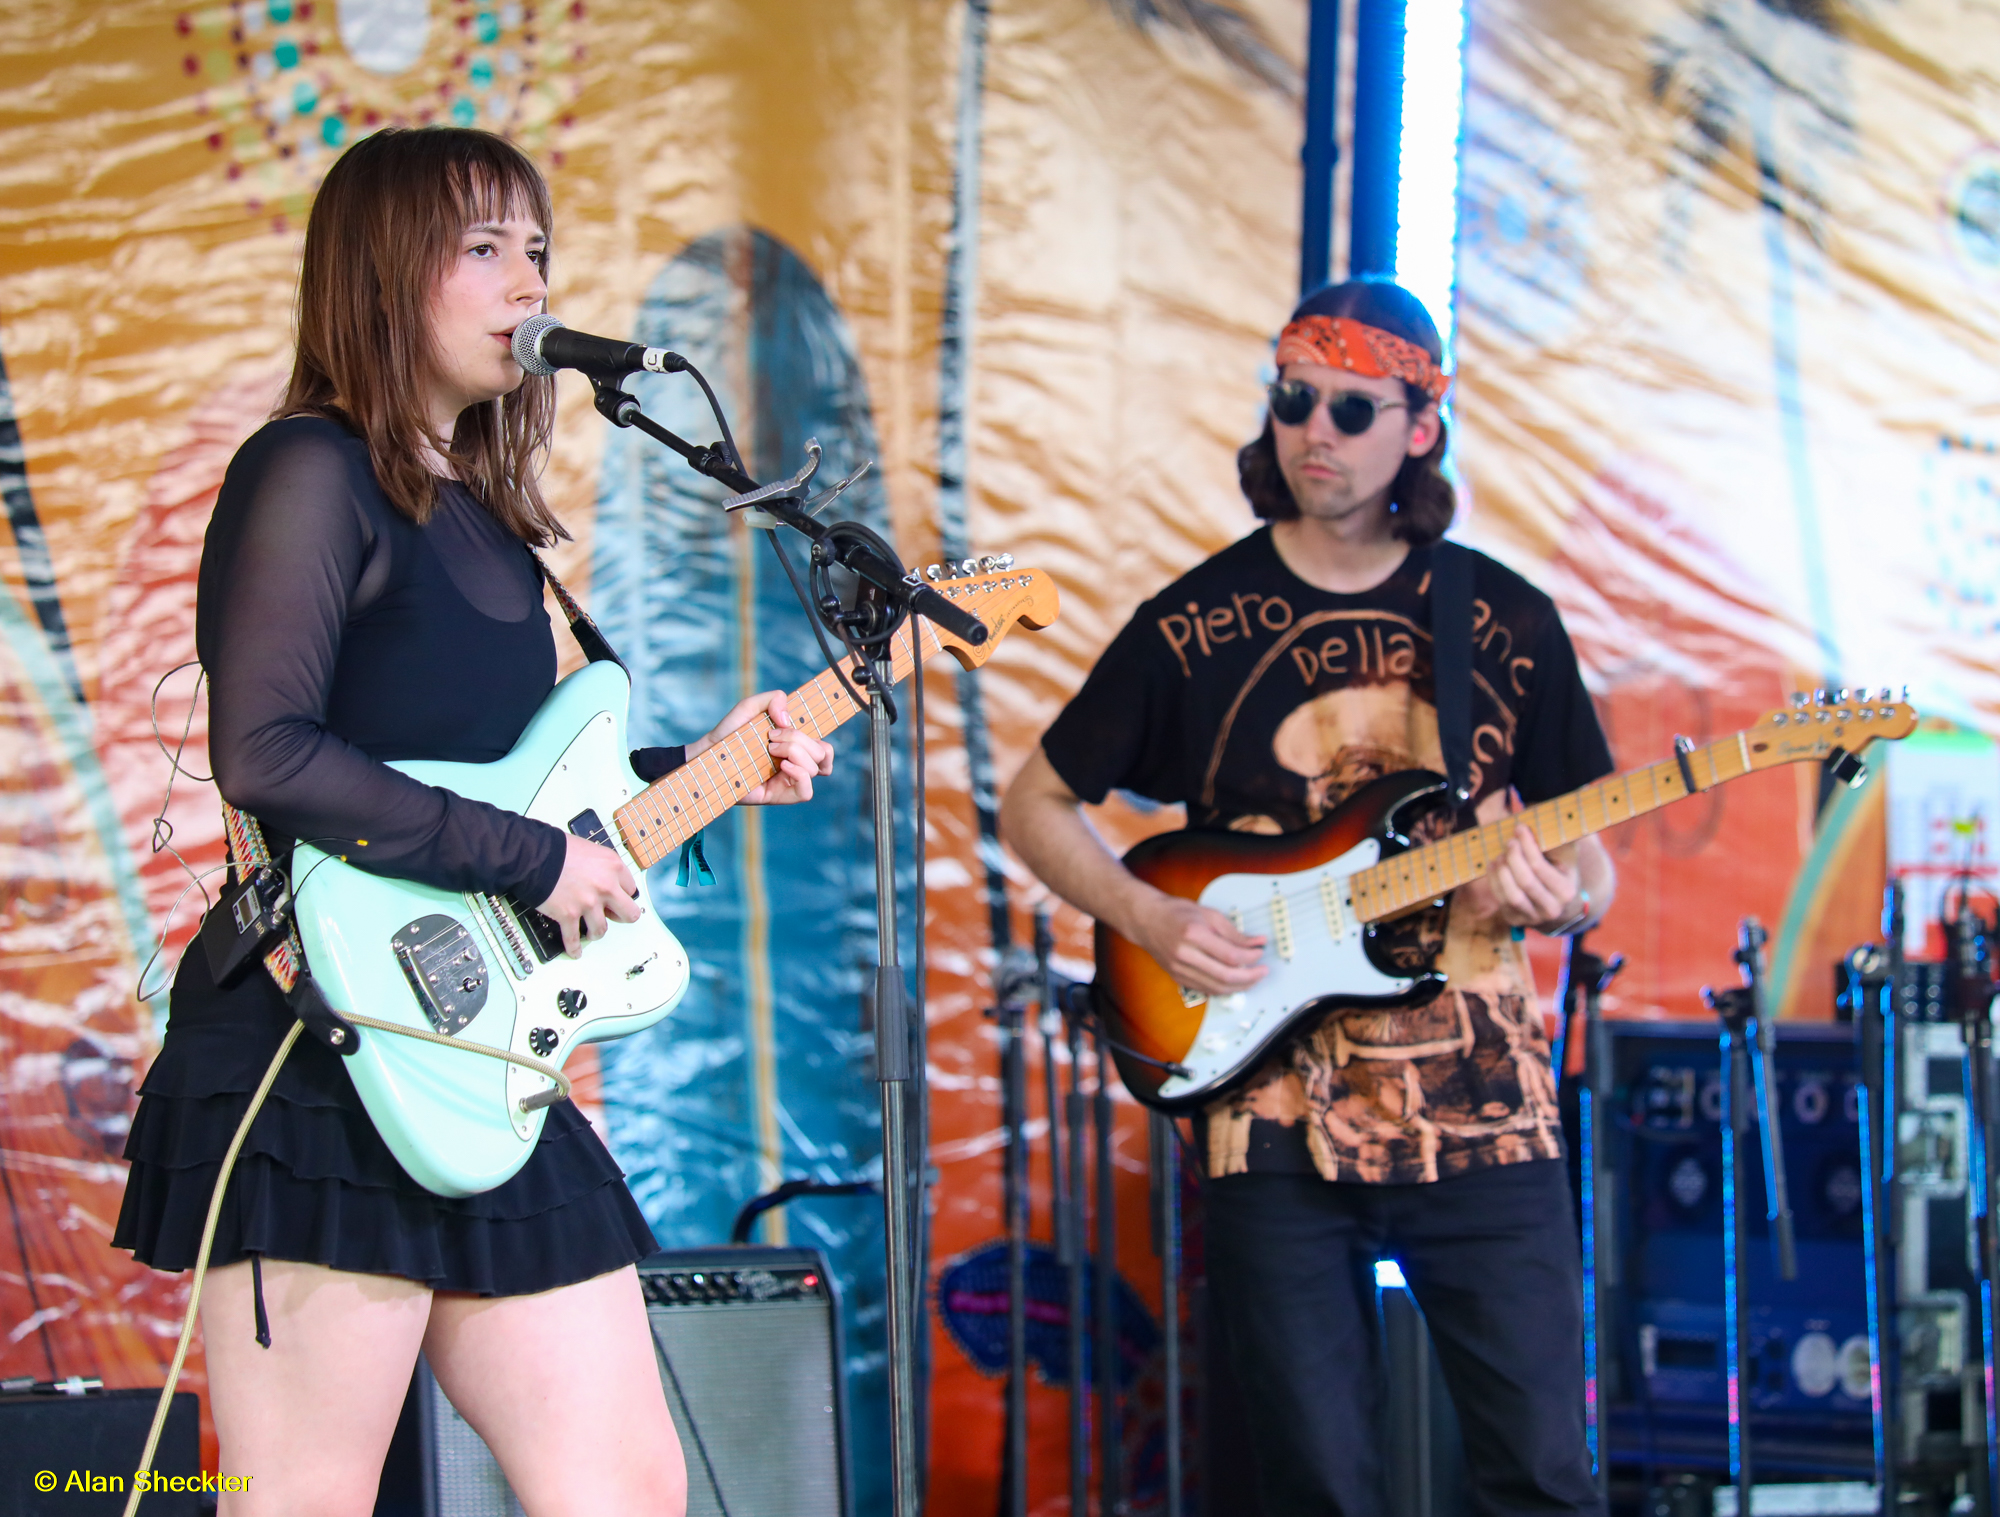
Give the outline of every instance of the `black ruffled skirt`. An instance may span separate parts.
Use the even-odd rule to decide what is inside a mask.
[[[217,1268],[254,1254],[353,1272],[401,1276],[440,1290],[495,1296],[528,1294],[596,1277],[655,1252],[656,1243],[615,1162],[573,1102],[551,1107],[536,1149],[516,1176],[490,1191],[454,1200],[429,1192],[403,1170],[375,1131],[340,1057],[307,1035],[294,1045],[241,1150],[225,1196],[210,1261]],[[226,992],[214,990],[198,944],[184,958],[162,1051],[147,1075],[125,1152],[131,1167],[113,1242],[155,1269],[176,1273],[195,1265],[210,1196],[231,1138],[291,1019],[282,999],[261,972]]]

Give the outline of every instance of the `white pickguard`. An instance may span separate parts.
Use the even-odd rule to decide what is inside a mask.
[[[1323,866],[1290,875],[1229,874],[1216,878],[1200,893],[1199,902],[1232,918],[1242,932],[1265,938],[1265,978],[1247,992],[1207,999],[1199,1032],[1181,1063],[1184,1073],[1170,1075],[1158,1090],[1160,1101],[1189,1101],[1211,1092],[1252,1067],[1305,1004],[1326,997],[1357,1001],[1393,1001],[1407,995],[1418,980],[1385,975],[1366,957],[1364,926],[1355,916],[1347,877],[1379,861],[1381,842],[1371,839]]]

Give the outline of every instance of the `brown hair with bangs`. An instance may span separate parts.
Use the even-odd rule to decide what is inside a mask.
[[[548,234],[553,214],[547,185],[533,163],[512,144],[488,132],[446,127],[383,130],[363,139],[336,161],[318,192],[308,221],[300,281],[296,362],[277,416],[318,415],[344,423],[366,439],[378,482],[395,509],[421,525],[437,507],[437,478],[423,461],[426,444],[447,458],[457,476],[504,527],[533,545],[568,537],[542,497],[536,479],[551,438],[555,399],[554,378],[528,375],[517,389],[497,401],[472,405],[459,415],[448,447],[431,429],[422,396],[441,366],[430,337],[432,299],[460,252],[465,228],[523,213]]]

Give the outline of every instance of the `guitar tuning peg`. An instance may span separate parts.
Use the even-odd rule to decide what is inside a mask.
[[[979,561],[975,558],[967,558],[956,564],[958,577],[973,577],[981,572]]]
[[[983,573],[1000,573],[1011,569],[1015,561],[1012,554],[984,555],[980,561]]]
[[[926,567],[923,573],[925,579],[934,583],[940,581],[945,578],[945,570],[941,564],[933,563]]]
[[[1881,687],[1878,693],[1878,700],[1883,703],[1887,703],[1892,702],[1895,698],[1893,690],[1889,687]]]
[[[1808,704],[1809,698],[1809,692],[1802,690],[1797,690],[1792,693],[1792,706],[1801,708]]]

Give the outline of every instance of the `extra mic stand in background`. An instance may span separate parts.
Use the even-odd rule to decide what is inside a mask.
[[[2000,1218],[1996,1218],[1995,1150],[1992,1130],[1995,1094],[1991,1012],[1994,990],[1990,927],[1972,906],[1970,879],[1961,885],[1958,913],[1945,919],[1947,992],[1951,1009],[1960,1018],[1964,1047],[1976,1240],[1974,1276],[1979,1298],[1984,1380],[1985,1458],[1978,1467],[1984,1478],[1984,1489],[1975,1491],[1975,1510],[1989,1514],[2000,1510],[2000,1397],[1995,1394],[1995,1288],[2000,1279]]]
[[[859,478],[860,470],[809,503],[805,491],[820,462],[817,443],[808,443],[809,462],[791,480],[761,487],[743,470],[720,407],[705,379],[689,366],[712,406],[724,439],[714,446],[694,446],[650,419],[616,380],[593,378],[597,410],[618,427],[634,427],[679,454],[697,471],[736,491],[724,509],[750,511],[753,526],[788,525],[810,539],[815,578],[837,563],[855,575],[861,586],[854,609],[845,611],[829,592],[811,603],[780,547],[780,560],[810,612],[854,653],[869,712],[876,870],[878,961],[874,1000],[876,1070],[881,1092],[893,1503],[894,1517],[918,1517],[921,1502],[915,1331],[922,1286],[916,1275],[913,1159],[921,1163],[922,1137],[913,1148],[909,1119],[911,1086],[921,1087],[924,1071],[913,1057],[914,1023],[900,963],[895,878],[896,847],[891,758],[893,635],[914,611],[976,647],[988,639],[985,627],[905,570],[892,549],[876,533],[857,522],[820,523],[811,515]],[[849,683],[816,624],[815,631],[835,671]]]
[[[1623,954],[1606,959],[1583,948],[1584,932],[1568,937],[1558,1004],[1563,1012],[1554,1063],[1558,1079],[1564,1062],[1562,1032],[1579,1021],[1584,1045],[1584,1069],[1579,1095],[1580,1190],[1585,1322],[1586,1430],[1600,1498],[1608,1493],[1610,1455],[1604,1411],[1612,1378],[1604,1345],[1617,1339],[1609,1326],[1619,1280],[1610,1142],[1615,1081],[1610,1030],[1600,1011],[1602,993],[1625,965]]]
[[[1753,1391],[1747,1291],[1748,1225],[1742,1194],[1750,1126],[1755,1122],[1761,1141],[1770,1236],[1779,1279],[1796,1280],[1796,1253],[1776,1104],[1776,1029],[1764,1003],[1763,949],[1768,937],[1756,917],[1745,917],[1741,923],[1735,959],[1744,982],[1742,987],[1719,992],[1703,987],[1703,1001],[1719,1014],[1722,1027],[1723,1155],[1725,1323],[1729,1357],[1728,1431],[1731,1472],[1737,1491],[1737,1511],[1747,1517],[1752,1511],[1753,1464],[1749,1426],[1749,1399]]]

